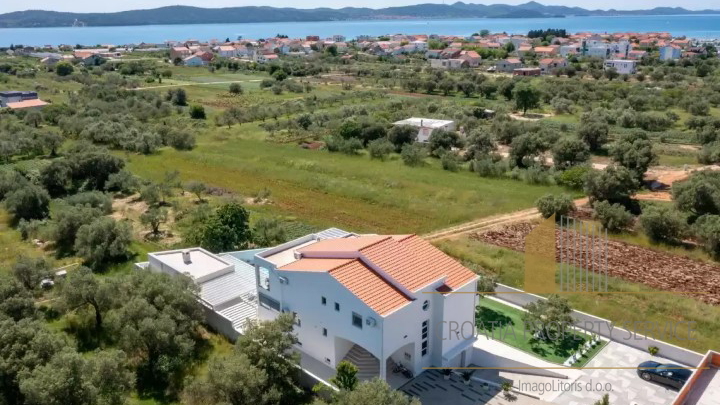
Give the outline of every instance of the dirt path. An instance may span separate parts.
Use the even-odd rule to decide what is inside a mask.
[[[471,233],[477,232],[500,226],[514,223],[527,221],[539,218],[540,214],[535,207],[511,213],[492,216],[472,221],[427,234],[422,237],[429,241],[436,241],[453,238]],[[588,202],[588,198],[582,198],[574,201],[576,206],[582,206]]]
[[[133,91],[144,90],[148,90],[164,88],[177,87],[182,87],[200,85],[230,84],[235,83],[261,82],[261,79],[252,79],[250,80],[243,80],[227,81],[205,82],[201,82],[183,83],[163,85],[146,87],[142,87],[127,89]]]

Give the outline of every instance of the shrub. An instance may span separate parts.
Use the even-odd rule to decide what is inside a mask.
[[[594,212],[593,216],[598,219],[604,228],[611,232],[617,232],[629,227],[633,221],[633,215],[625,209],[621,204],[612,204],[606,201],[599,201],[594,204]]]
[[[402,147],[401,154],[402,159],[405,164],[413,167],[420,166],[424,165],[426,156],[427,156],[426,149],[423,145],[415,143],[416,144],[407,144]]]
[[[368,143],[368,151],[371,158],[376,159],[384,160],[388,155],[394,151],[394,146],[391,142],[386,139],[376,139]]]
[[[657,355],[659,352],[659,348],[655,346],[649,346],[648,349],[649,354],[650,354],[653,356]]]
[[[5,201],[6,208],[17,222],[22,219],[26,220],[39,219],[47,217],[49,213],[49,209],[50,197],[47,191],[43,188],[33,185],[27,185],[8,194]]]
[[[76,206],[88,206],[94,208],[98,208],[103,214],[109,214],[112,210],[112,198],[108,195],[99,191],[89,191],[87,192],[83,192],[66,197],[65,200],[69,205]]]
[[[201,105],[196,104],[191,106],[189,113],[191,118],[194,119],[205,119],[206,115],[204,107]]]
[[[642,228],[646,234],[652,241],[676,243],[686,234],[686,224],[685,220],[679,212],[673,208],[654,205],[646,207],[639,219]]]
[[[229,91],[231,94],[238,95],[243,93],[243,89],[241,85],[238,83],[231,83],[229,87]]]
[[[564,216],[575,210],[575,206],[571,196],[564,194],[557,195],[547,194],[536,201],[536,206],[538,210],[545,219],[555,215],[555,220],[559,221],[561,216]]]
[[[441,164],[443,169],[449,171],[454,172],[458,171],[460,160],[457,154],[452,152],[447,152],[442,155],[441,160]]]
[[[587,174],[591,169],[587,166],[575,166],[563,171],[556,174],[556,180],[557,184],[573,189],[577,190],[581,190],[585,182],[585,178]]]
[[[716,258],[720,257],[720,216],[716,215],[703,215],[697,219],[697,220],[693,225],[693,231],[703,245],[706,251],[711,254]]]

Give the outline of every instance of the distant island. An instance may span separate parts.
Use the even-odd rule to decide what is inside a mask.
[[[0,28],[60,27],[65,26],[121,26],[167,24],[249,23],[260,22],[292,22],[385,19],[471,18],[559,18],[569,16],[605,16],[711,14],[720,13],[720,10],[689,10],[679,7],[658,7],[646,10],[590,10],[578,7],[556,6],[547,6],[534,1],[518,5],[495,4],[489,5],[458,2],[451,4],[424,4],[376,9],[347,7],[338,9],[326,8],[305,9],[252,6],[221,8],[204,8],[184,6],[173,6],[142,10],[137,10],[109,13],[79,13],[32,10],[0,14]]]

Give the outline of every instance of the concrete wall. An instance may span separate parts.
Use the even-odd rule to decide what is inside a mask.
[[[234,329],[231,321],[220,314],[216,312],[211,308],[207,306],[203,306],[204,313],[206,322],[210,327],[230,340],[234,342],[240,335],[238,331]]]
[[[551,370],[547,370],[540,368],[530,368],[534,366],[489,352],[474,345],[471,358],[472,363],[481,367],[506,368],[511,370],[507,370],[515,373],[533,375],[556,378],[567,379],[566,375]],[[511,368],[528,368],[519,370]]]
[[[614,325],[611,321],[582,312],[573,310],[572,315],[579,327],[589,330],[608,339],[646,352],[649,346],[657,346],[660,350],[658,355],[671,360],[686,365],[695,365],[703,358],[702,354],[668,343],[636,333],[632,333],[627,330]],[[495,292],[514,292],[509,294],[496,294],[494,297],[500,300],[520,306],[524,306],[532,302],[545,298],[504,285],[498,284]]]

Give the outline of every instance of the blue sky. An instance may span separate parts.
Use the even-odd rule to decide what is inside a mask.
[[[53,0],[26,0],[22,1],[8,0],[0,0],[0,13],[32,9],[81,12],[107,12],[127,10],[152,8],[177,4],[207,7],[226,7],[250,5],[257,5],[281,7],[300,7],[304,8],[325,7],[337,8],[346,6],[380,8],[390,6],[397,6],[421,3],[425,2],[442,3],[442,1],[414,0],[306,0],[300,3],[295,0],[165,0],[138,0],[112,1],[80,0],[63,1]],[[660,6],[680,6],[690,9],[720,8],[720,3],[713,0],[608,0],[601,1],[592,0],[554,0],[545,2],[539,1],[544,4],[575,6],[587,8],[618,9],[645,9]],[[467,1],[465,2],[491,4],[495,3],[514,4],[526,3],[526,0]],[[448,5],[457,0],[447,0]]]

